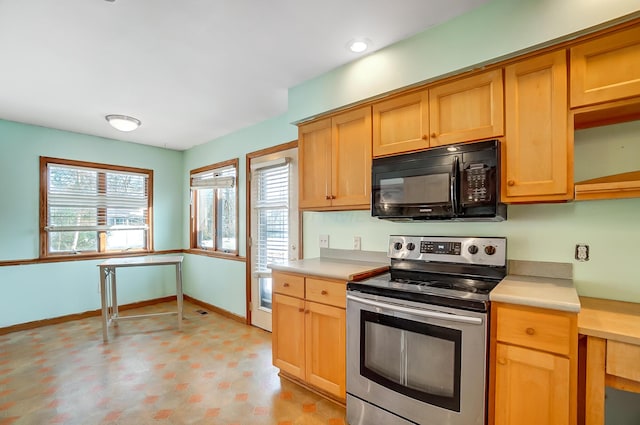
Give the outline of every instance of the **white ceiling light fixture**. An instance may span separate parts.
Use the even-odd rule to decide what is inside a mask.
[[[359,39],[354,39],[349,42],[348,45],[349,50],[355,53],[361,53],[367,50],[371,44],[371,41],[365,38],[357,38]]]
[[[129,132],[137,129],[141,125],[141,121],[135,118],[129,116],[123,115],[111,114],[104,117],[109,123],[112,127],[120,131]]]

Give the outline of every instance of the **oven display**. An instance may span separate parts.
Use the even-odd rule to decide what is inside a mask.
[[[457,255],[461,254],[461,242],[443,242],[421,241],[420,246],[420,253],[429,254],[436,254]]]

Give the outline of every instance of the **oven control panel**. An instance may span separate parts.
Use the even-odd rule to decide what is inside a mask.
[[[506,238],[476,237],[440,237],[418,236],[390,236],[388,256],[395,259],[404,259],[465,264],[475,264],[506,267]]]

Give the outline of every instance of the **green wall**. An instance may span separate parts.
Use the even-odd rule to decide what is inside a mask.
[[[245,256],[246,222],[246,154],[297,139],[297,128],[287,122],[286,116],[282,115],[218,139],[210,143],[193,148],[185,153],[183,185],[185,199],[189,199],[189,171],[206,165],[235,158],[239,159],[239,177],[237,185],[239,196],[239,251],[241,256]],[[185,282],[185,292],[196,298],[241,316],[246,315],[245,263],[236,261],[192,255],[187,255]],[[184,202],[183,247],[189,247],[189,202]]]
[[[183,153],[169,150],[0,120],[0,222],[0,261],[36,259],[39,254],[39,156],[44,156],[154,169],[154,245],[156,250],[181,249],[183,210],[177,199],[182,199]],[[0,267],[0,327],[83,312],[100,308],[97,260],[54,263]],[[175,274],[171,268],[151,268],[144,271],[131,269],[119,271],[119,302],[128,303],[175,294]]]
[[[553,41],[575,35],[588,28],[592,28],[628,15],[640,16],[640,8],[637,0],[609,0],[605,1],[563,0],[494,0],[474,10],[414,36],[289,89],[289,120],[293,122],[403,87],[440,78],[442,76],[479,67]]]

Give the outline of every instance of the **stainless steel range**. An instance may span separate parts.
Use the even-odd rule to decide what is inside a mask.
[[[352,425],[404,425],[409,424],[432,425],[485,425],[486,409],[489,293],[506,274],[506,239],[414,236],[391,236],[389,242],[390,272],[363,281],[347,283],[347,422]]]

